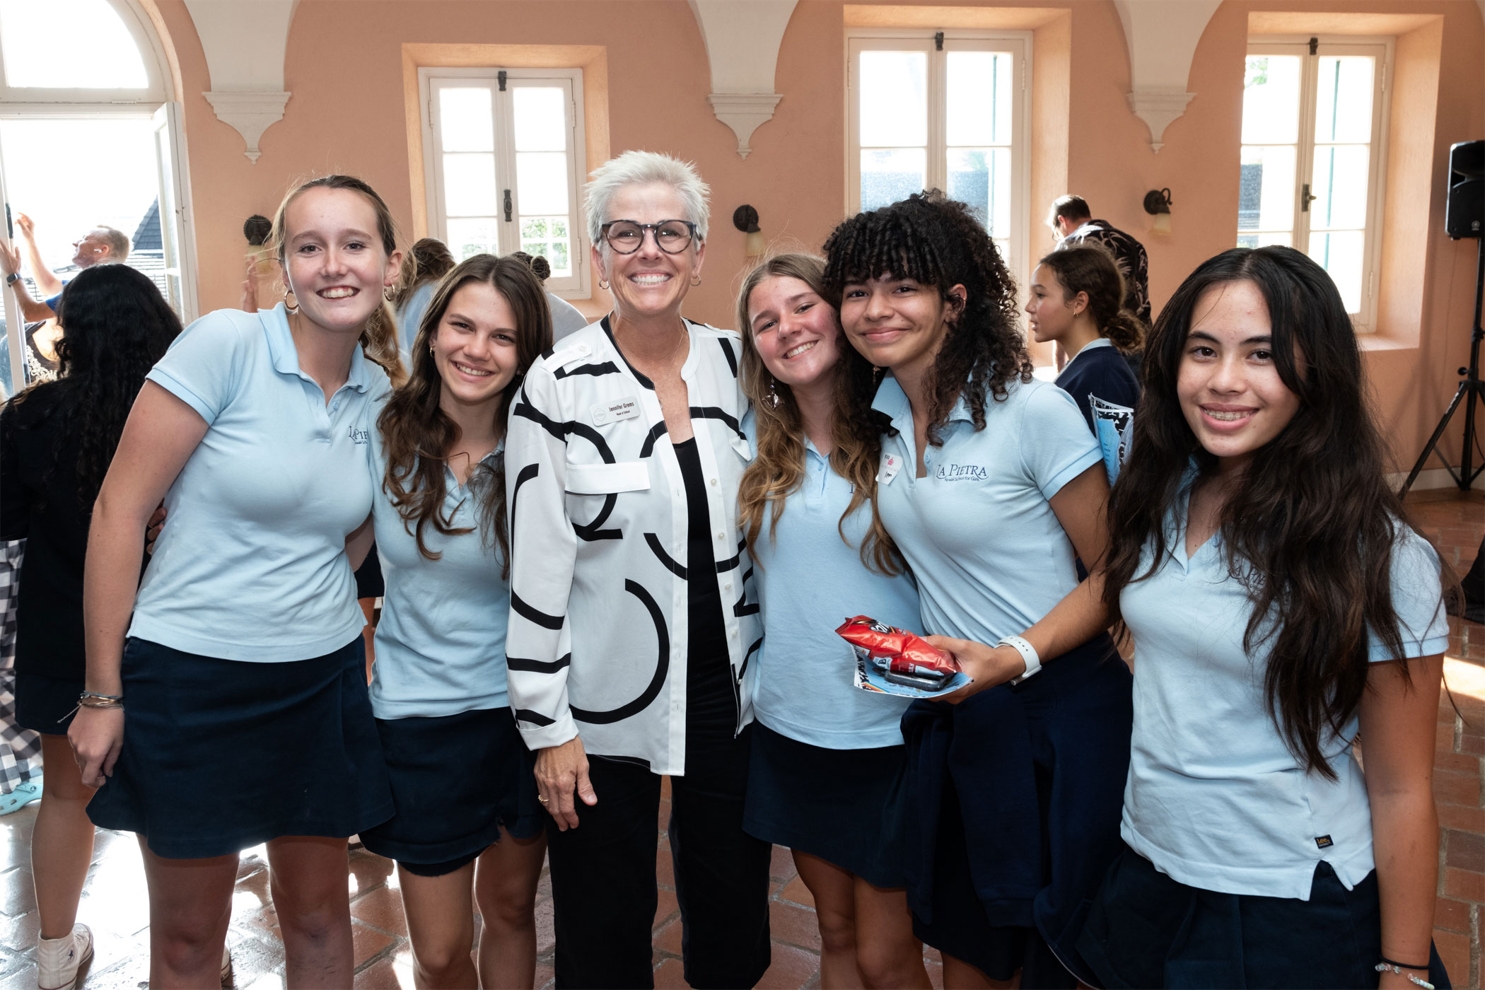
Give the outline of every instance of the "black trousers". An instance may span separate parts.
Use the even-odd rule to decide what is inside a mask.
[[[642,765],[596,757],[590,759],[590,778],[599,801],[595,807],[578,806],[579,827],[562,833],[549,823],[549,857],[553,894],[556,943],[555,974],[558,988],[653,988],[652,927],[657,908],[656,853],[661,777]],[[748,988],[756,984],[770,964],[768,900],[771,846],[744,833],[742,825],[752,727],[735,739],[689,740],[686,774],[671,779],[672,814],[668,828],[681,921],[685,980],[694,988]]]

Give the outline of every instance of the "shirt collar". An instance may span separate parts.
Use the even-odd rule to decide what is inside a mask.
[[[888,372],[879,386],[872,403],[873,410],[886,414],[891,420],[893,427],[901,433],[912,435],[912,415],[910,402],[892,373]],[[965,395],[965,389],[961,391],[947,418],[947,422],[973,422],[973,416]]]
[[[275,370],[282,374],[296,376],[313,383],[313,379],[302,370],[290,327],[285,304],[281,303],[269,311],[259,311],[260,322],[264,328],[270,354]],[[344,386],[363,393],[367,391],[371,384],[368,362],[359,344],[353,351],[348,376]]]

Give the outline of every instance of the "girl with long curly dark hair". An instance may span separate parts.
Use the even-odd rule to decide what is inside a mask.
[[[886,434],[876,487],[877,511],[919,583],[922,625],[935,643],[955,652],[974,683],[944,701],[916,701],[902,719],[909,754],[908,801],[913,816],[906,869],[915,933],[944,954],[946,987],[983,986],[1021,974],[1022,987],[1068,987],[1091,978],[1072,951],[1081,909],[1118,849],[1118,819],[1131,719],[1129,673],[1102,631],[1078,641],[1033,645],[1020,635],[1078,585],[1075,558],[1097,563],[1105,550],[1104,507],[1108,486],[1097,445],[1072,399],[1050,384],[1034,381],[1016,320],[1014,284],[990,238],[968,207],[933,191],[847,220],[828,239],[826,281],[849,340],[872,365],[888,370],[869,405],[859,397],[849,420],[862,435]],[[1041,656],[1059,658],[1039,673]]]
[[[39,986],[61,986],[92,951],[90,931],[76,922],[78,903],[91,858],[95,830],[84,811],[95,790],[83,781],[65,737],[84,684],[85,659],[81,602],[85,553],[93,505],[132,406],[149,370],[181,331],[181,324],[149,277],[122,265],[100,265],[83,270],[67,286],[61,307],[60,377],[22,392],[0,412],[0,540],[25,539],[17,617],[16,662],[16,713],[18,725],[40,732],[45,763],[44,789],[32,842],[32,864],[40,922],[37,956]]]
[[[1343,301],[1326,272],[1296,249],[1228,250],[1189,275],[1162,312],[1145,353],[1145,389],[1128,460],[1110,498],[1110,548],[1100,591],[1062,613],[1069,627],[1121,619],[1137,642],[1133,749],[1121,827],[1126,846],[1108,873],[1078,946],[1105,987],[1275,986],[1359,987],[1445,986],[1447,977],[1430,941],[1437,875],[1438,829],[1431,787],[1436,713],[1447,632],[1441,587],[1452,578],[1387,485],[1384,446],[1367,403],[1359,347]],[[1365,776],[1351,748],[1360,734]]]
[[[509,407],[525,372],[553,341],[549,312],[540,282],[523,260],[479,254],[457,265],[437,285],[413,343],[411,378],[394,392],[378,418],[371,448],[380,487],[373,506],[374,526],[386,583],[370,697],[392,782],[395,816],[360,835],[367,849],[396,860],[419,985],[441,987],[531,987],[536,957],[534,902],[546,845],[533,771],[534,759],[523,744],[508,702],[506,645],[509,546],[503,444]],[[470,959],[475,904],[483,917],[477,969]]]

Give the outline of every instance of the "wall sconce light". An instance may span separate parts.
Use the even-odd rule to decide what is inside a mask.
[[[1168,235],[1171,231],[1171,193],[1169,188],[1163,188],[1158,190],[1152,190],[1146,193],[1143,202],[1144,211],[1153,216],[1151,227],[1153,233],[1161,235]]]
[[[735,228],[746,234],[745,247],[745,256],[749,259],[761,258],[766,251],[766,243],[758,224],[759,218],[758,211],[750,205],[744,204],[735,210],[732,219]]]
[[[256,274],[263,276],[271,274],[276,267],[272,249],[266,245],[272,230],[272,221],[261,215],[254,214],[244,222],[243,233],[249,246],[248,256],[254,264]]]

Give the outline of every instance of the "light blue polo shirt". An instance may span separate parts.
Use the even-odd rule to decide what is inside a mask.
[[[479,499],[485,484],[492,483],[494,463],[503,455],[503,444],[472,470],[468,486],[460,486],[452,471],[445,467],[446,494],[442,511],[456,528],[472,527],[472,532],[444,537],[430,525],[424,529],[424,544],[440,557],[432,561],[419,552],[416,539],[380,483],[385,471],[385,456],[379,432],[375,432],[372,446],[378,489],[373,508],[376,543],[385,584],[382,615],[376,630],[371,700],[376,718],[438,717],[507,706],[506,638],[510,588],[493,545],[479,530]]]
[[[168,518],[139,589],[129,635],[191,653],[223,659],[259,662],[295,661],[323,656],[352,642],[364,624],[343,542],[371,512],[373,488],[367,454],[374,404],[390,388],[384,371],[355,349],[347,382],[326,402],[321,388],[301,370],[283,306],[253,314],[223,309],[191,323],[146,377],[189,405],[208,423],[208,431],[164,497]]]
[[[1337,780],[1306,771],[1286,745],[1267,709],[1263,684],[1267,651],[1249,655],[1242,644],[1253,606],[1241,581],[1230,576],[1220,532],[1186,557],[1187,489],[1168,518],[1169,546],[1153,576],[1127,585],[1120,597],[1121,612],[1137,643],[1133,685],[1134,727],[1121,830],[1124,840],[1162,872],[1189,886],[1227,893],[1309,900],[1316,863],[1326,860],[1349,889],[1374,868],[1369,801],[1362,772],[1350,752],[1360,721],[1355,716],[1337,733],[1327,733],[1320,743]],[[1428,656],[1446,651],[1448,638],[1437,555],[1425,540],[1401,522],[1392,560],[1392,595],[1406,658]],[[1394,659],[1374,634],[1369,644],[1372,662]],[[1152,548],[1147,548],[1138,575],[1148,570]]]
[[[926,448],[927,476],[915,479],[916,456],[912,413],[907,397],[890,373],[879,386],[872,407],[890,417],[897,434],[883,438],[883,467],[878,477],[877,511],[913,570],[921,599],[922,624],[926,632],[993,644],[1005,635],[1019,634],[1046,615],[1078,583],[1074,549],[1048,502],[1066,483],[1102,461],[1100,450],[1074,400],[1055,385],[1041,381],[1009,383],[1004,401],[986,400],[984,429],[977,431],[962,395],[940,432],[944,446]]]
[[[920,632],[918,594],[910,576],[887,577],[865,568],[858,550],[871,522],[870,504],[861,506],[845,520],[846,544],[839,527],[854,487],[831,468],[828,459],[806,438],[805,473],[801,488],[788,496],[772,538],[773,507],[768,505],[754,555],[764,633],[763,644],[755,661],[759,669],[754,703],[755,716],[767,727],[794,740],[831,750],[860,749],[901,745],[900,717],[912,700],[862,691],[853,685],[855,661],[851,647],[833,631],[847,618],[861,613],[897,627]],[[742,424],[751,444],[757,436],[751,413]]]

